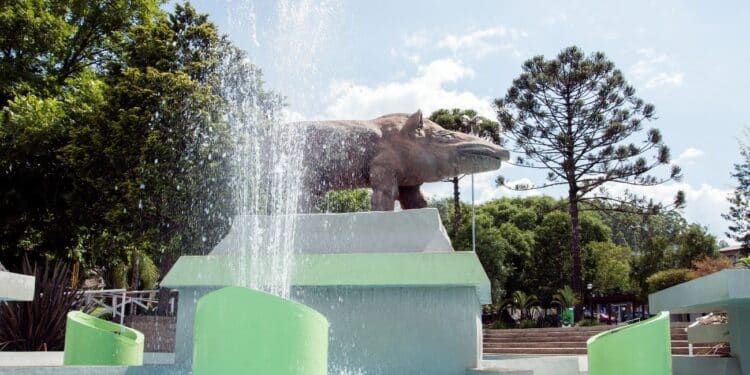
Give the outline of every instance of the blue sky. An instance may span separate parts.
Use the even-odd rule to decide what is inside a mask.
[[[660,128],[676,162],[684,170],[684,181],[642,190],[654,199],[668,201],[679,188],[687,192],[686,218],[707,226],[720,240],[727,225],[719,215],[727,209],[726,196],[734,182],[730,177],[732,163],[739,161],[737,142],[744,126],[750,125],[746,102],[750,99],[750,77],[747,73],[750,2],[728,1],[716,6],[713,2],[653,1],[605,2],[589,1],[548,2],[492,1],[299,1],[201,0],[192,2],[199,10],[210,14],[213,21],[264,70],[267,84],[289,98],[289,119],[338,118],[370,118],[393,112],[431,111],[441,107],[474,108],[491,117],[491,99],[503,96],[525,60],[539,54],[551,57],[568,45],[577,45],[587,52],[602,51],[621,69],[640,97],[656,106],[658,119],[647,125]],[[501,173],[510,181],[542,182],[541,177],[529,170],[505,166],[499,172],[477,175],[475,191],[478,201],[517,194],[494,187],[494,177]],[[451,195],[449,184],[426,185],[425,192],[434,197]],[[462,187],[463,197],[469,199],[468,182]],[[563,191],[547,191],[553,195],[562,195]]]

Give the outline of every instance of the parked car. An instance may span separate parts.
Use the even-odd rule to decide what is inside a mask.
[[[603,313],[599,313],[601,314],[598,314],[598,320],[600,323],[613,324],[617,322],[616,318]]]

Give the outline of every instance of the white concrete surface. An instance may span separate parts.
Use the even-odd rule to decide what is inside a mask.
[[[8,272],[4,271],[0,271],[0,301],[4,300],[15,301],[29,301],[33,299],[35,286],[35,278],[32,276]]]
[[[368,212],[333,214],[302,214],[296,215],[294,240],[294,248],[296,252],[312,254],[378,252],[384,253],[403,252],[449,252],[453,251],[449,238],[442,224],[437,210],[432,208],[390,212]],[[265,231],[272,223],[272,218],[265,216],[247,217],[235,219],[235,223],[229,233],[212,251],[210,255],[231,255],[233,251],[239,247],[239,240],[242,233],[253,233],[248,227],[256,225]]]
[[[0,373],[3,367],[58,367],[63,366],[63,360],[64,352],[60,351],[40,352],[10,352],[0,351]],[[144,365],[162,365],[174,363],[174,353],[160,353],[146,352],[144,355]]]

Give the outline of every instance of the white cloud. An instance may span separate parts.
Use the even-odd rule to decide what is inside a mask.
[[[510,52],[513,56],[520,56],[521,53],[516,45],[517,41],[528,36],[526,31],[502,25],[498,25],[461,34],[452,34],[442,33],[441,35],[433,36],[437,32],[430,32],[423,30],[403,35],[401,39],[406,51],[390,52],[395,55],[404,57],[412,61],[420,59],[417,51],[422,52],[429,50],[446,50],[456,55],[464,57],[470,56],[479,59],[491,53],[505,50]]]
[[[509,50],[515,55],[520,55],[513,42],[502,42],[499,40],[507,38],[514,41],[527,36],[527,32],[512,28],[507,28],[503,26],[496,26],[490,28],[479,30],[462,35],[450,34],[446,35],[438,41],[437,47],[448,49],[454,53],[469,54],[474,56],[480,58],[490,53],[502,50]]]
[[[402,42],[405,47],[414,48],[423,48],[429,45],[431,41],[430,37],[428,35],[427,31],[423,30],[415,32],[402,35]]]
[[[519,197],[536,196],[540,195],[544,192],[539,190],[520,191],[516,191],[503,187],[497,187],[496,180],[499,175],[505,173],[511,166],[505,163],[500,170],[496,171],[477,174],[474,175],[474,198],[477,205],[494,199],[498,199],[504,197]],[[424,184],[421,189],[424,195],[429,198],[436,199],[441,199],[453,196],[453,188],[452,184],[445,182],[439,182]],[[471,202],[471,176],[465,176],[460,180],[459,187],[460,199],[465,202]],[[508,186],[521,185],[533,185],[533,181],[528,178],[520,178],[516,180],[507,181]]]
[[[668,55],[664,54],[657,54],[653,49],[648,48],[636,50],[639,60],[631,66],[630,72],[638,82],[642,84],[647,88],[656,88],[666,86],[678,87],[682,85],[684,78],[684,74],[677,70],[676,65]]]
[[[562,12],[557,14],[546,17],[543,20],[543,24],[546,25],[550,26],[554,25],[558,23],[564,23],[568,20],[568,16],[566,13]]]
[[[449,90],[445,85],[474,77],[474,71],[458,61],[450,59],[441,59],[418,67],[416,76],[408,80],[387,82],[373,86],[362,85],[351,81],[336,81],[329,87],[328,104],[326,114],[331,118],[337,118],[341,119],[350,118],[362,119],[373,118],[384,114],[398,112],[410,112],[419,109],[428,114],[433,111],[440,108],[472,108],[482,115],[490,118],[495,117],[490,98],[482,98],[468,91]]]
[[[682,152],[673,162],[673,163],[678,165],[683,164],[690,164],[694,163],[694,160],[700,158],[705,154],[704,151],[693,147],[689,147]]]
[[[630,192],[651,198],[656,202],[667,204],[671,203],[679,190],[685,191],[686,199],[686,206],[683,213],[688,222],[694,222],[707,226],[712,234],[716,235],[718,240],[725,239],[723,234],[727,228],[727,223],[720,215],[728,211],[729,205],[727,197],[731,190],[726,190],[704,183],[697,187],[684,182],[678,183],[674,182],[650,187],[640,186],[609,186],[610,191],[615,194],[623,192],[627,188]]]

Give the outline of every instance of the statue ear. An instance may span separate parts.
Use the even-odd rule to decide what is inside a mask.
[[[423,128],[423,119],[421,110],[417,110],[417,111],[408,117],[404,125],[401,130],[401,133],[406,134],[411,134]]]

